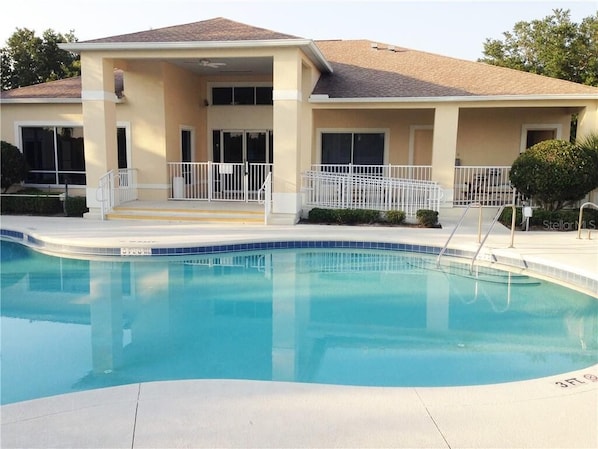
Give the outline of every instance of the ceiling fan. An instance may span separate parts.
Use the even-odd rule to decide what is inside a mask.
[[[212,62],[211,60],[207,59],[203,59],[199,60],[199,65],[203,67],[217,68],[223,66],[227,64],[223,62]]]

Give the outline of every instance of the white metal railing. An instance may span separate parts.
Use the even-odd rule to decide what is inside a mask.
[[[497,207],[512,202],[513,190],[509,177],[511,166],[459,166],[455,168],[455,174],[453,204],[457,206],[465,206],[473,202],[478,203],[483,206],[493,206]]]
[[[321,172],[343,174],[351,174],[379,176],[390,178],[394,178],[420,180],[431,180],[432,167],[420,165],[366,165],[344,164],[312,164],[311,171]]]
[[[272,205],[272,172],[269,172],[266,177],[264,182],[258,193],[258,196],[260,203],[264,204],[264,223],[265,225],[269,224],[269,218],[271,213]],[[261,200],[262,194],[262,192],[265,199]]]
[[[272,168],[272,164],[266,163],[226,163],[204,162],[168,162],[169,180],[171,188],[169,199],[188,200],[252,201],[259,201],[259,192]]]
[[[302,190],[304,194],[304,202],[306,206],[331,208],[370,209],[383,211],[396,209],[404,211],[408,217],[414,217],[418,209],[430,209],[439,211],[442,194],[442,190],[437,182],[431,181],[393,178],[370,175],[360,175],[353,173],[333,173],[309,170],[302,174]]]
[[[100,205],[101,220],[104,220],[107,213],[111,212],[114,207],[125,202],[138,199],[137,176],[137,169],[119,169],[117,175],[115,176],[114,170],[110,170],[100,178],[96,194],[96,199]]]
[[[138,198],[137,169],[132,168],[118,169],[118,183],[116,187],[117,197],[117,205],[125,202],[137,200]]]
[[[114,174],[113,170],[110,170],[99,179],[99,183],[96,192],[96,200],[100,205],[100,209],[101,219],[104,220],[106,216],[106,214],[112,210],[114,206]]]

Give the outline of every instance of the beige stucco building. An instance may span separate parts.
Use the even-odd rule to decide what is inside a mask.
[[[86,195],[91,217],[101,216],[107,196],[99,188],[109,172],[120,174],[115,182],[122,188],[135,186],[134,198],[143,201],[193,200],[206,201],[252,201],[260,199],[267,174],[271,172],[272,215],[280,222],[295,223],[306,205],[305,172],[330,172],[330,166],[344,167],[342,173],[374,166],[367,174],[380,176],[388,170],[413,168],[418,170],[397,177],[434,182],[442,191],[440,207],[450,207],[469,201],[473,180],[508,168],[517,156],[532,144],[549,138],[569,139],[572,116],[578,116],[577,137],[598,131],[598,88],[483,64],[367,41],[314,41],[218,18],[195,23],[63,45],[61,47],[81,55],[82,76],[8,91],[1,94],[1,138],[22,149],[32,169],[27,184],[61,188],[66,182]]]

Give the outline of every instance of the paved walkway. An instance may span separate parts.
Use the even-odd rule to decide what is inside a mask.
[[[598,448],[598,381],[598,364],[585,370],[535,380],[484,386],[441,388],[374,388],[269,382],[207,380],[145,383],[83,392],[2,406],[1,448],[69,447],[74,448],[256,447],[326,447],[463,448]],[[222,226],[120,222],[102,222],[78,219],[2,216],[1,229],[19,230],[56,245],[108,247],[144,247],[191,246],[221,242],[237,243],[260,240],[314,239],[400,242],[442,247],[456,220],[446,217],[442,229],[315,226]],[[591,240],[578,240],[572,232],[516,232],[514,248],[509,248],[510,232],[499,226],[488,239],[487,250],[500,258],[525,261],[531,269],[542,268],[542,276],[563,278],[563,273],[572,272],[571,282],[587,281],[583,289],[594,289],[598,276],[598,234]],[[472,252],[477,248],[476,220],[468,220],[450,246]]]

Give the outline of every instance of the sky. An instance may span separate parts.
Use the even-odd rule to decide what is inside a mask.
[[[516,22],[541,19],[551,14],[553,9],[570,9],[572,21],[580,23],[583,18],[596,14],[598,10],[598,0],[576,0],[547,1],[535,0],[497,0],[493,1],[421,0],[417,1],[395,0],[370,1],[362,0],[276,0],[262,1],[240,0],[103,0],[17,0],[4,3],[0,17],[0,46],[5,46],[8,38],[19,28],[33,30],[40,38],[45,30],[50,29],[63,34],[73,31],[79,41],[105,37],[223,17],[250,25],[309,39],[362,39],[470,60],[483,57],[483,44],[487,38],[503,40],[503,32],[511,31]]]

